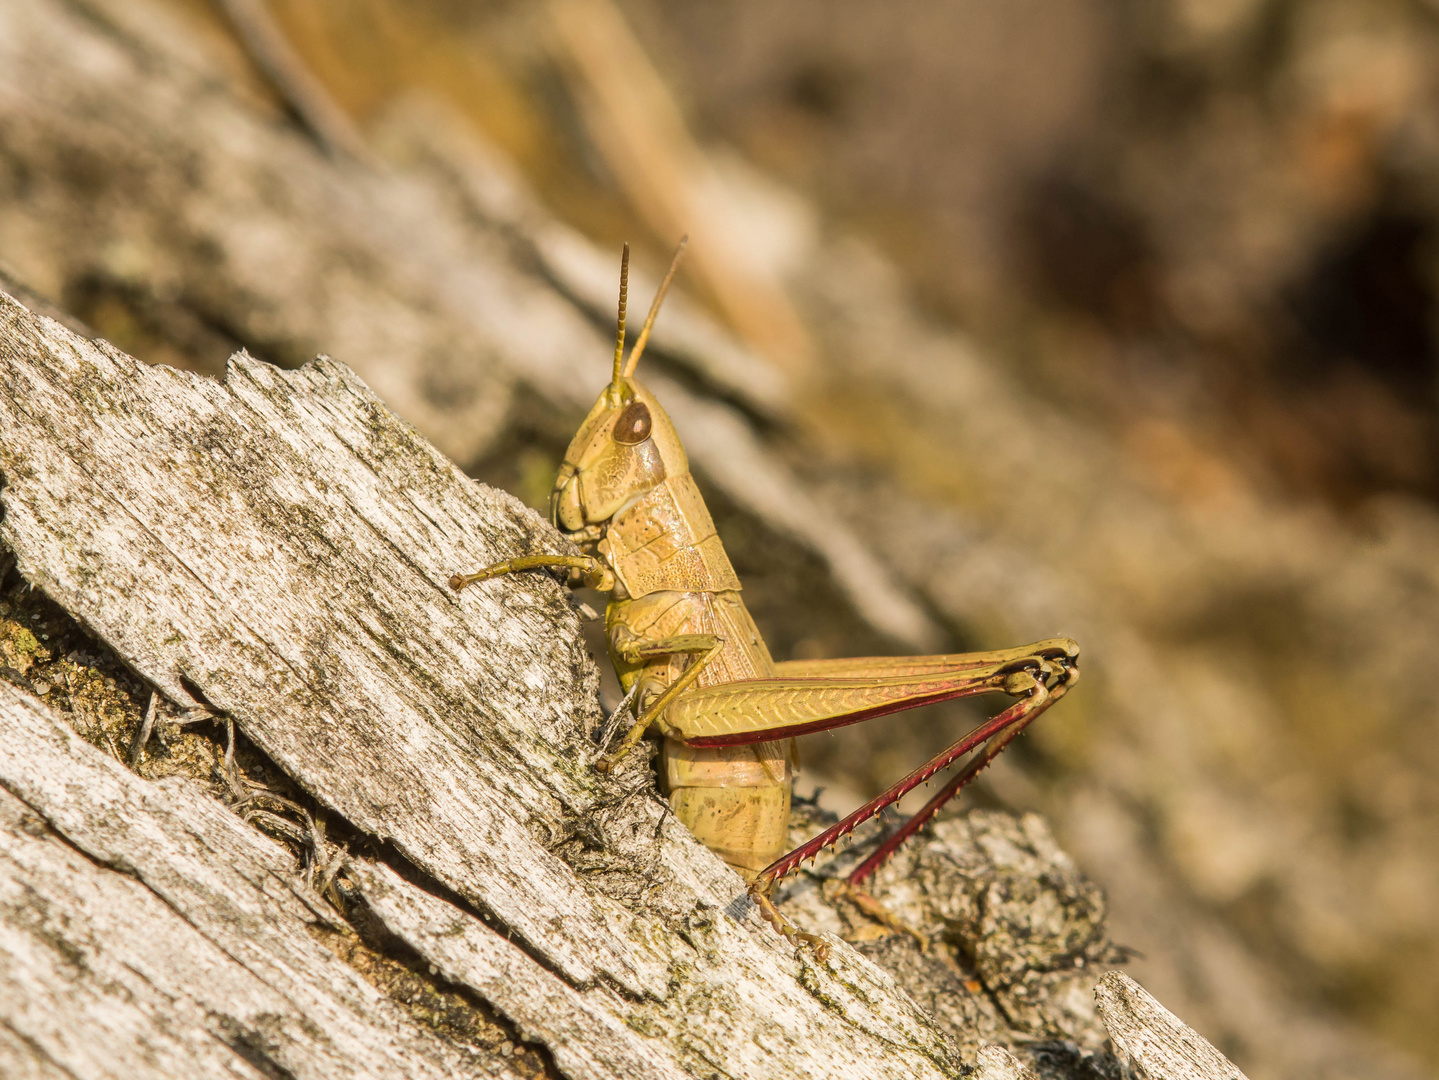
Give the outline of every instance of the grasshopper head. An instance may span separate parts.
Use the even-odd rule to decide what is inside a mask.
[[[551,499],[552,519],[558,527],[571,532],[607,521],[630,502],[644,494],[669,475],[682,475],[688,471],[687,457],[672,422],[653,395],[637,379],[621,376],[618,383],[611,383],[600,396],[571,443],[557,477]]]
[[[570,445],[552,491],[551,516],[554,525],[570,532],[609,521],[616,513],[670,475],[682,475],[688,471],[688,460],[670,419],[654,397],[632,374],[647,342],[653,323],[677,268],[686,243],[683,238],[656,296],[643,328],[627,360],[624,355],[626,298],[629,247],[623,249],[613,379],[601,394]]]

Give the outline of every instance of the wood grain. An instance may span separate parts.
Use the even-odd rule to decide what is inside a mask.
[[[59,724],[38,700],[0,682],[0,972],[0,1075],[171,1080],[176,1077],[456,1077],[476,1074],[485,1063],[417,1027],[394,1004],[316,940],[306,928],[330,920],[323,902],[294,875],[291,855],[188,781],[145,782]]]
[[[1096,1002],[1115,1049],[1137,1077],[1153,1080],[1247,1080],[1244,1073],[1199,1034],[1166,1009],[1132,979],[1120,972],[1111,971],[1101,979],[1095,990]]]

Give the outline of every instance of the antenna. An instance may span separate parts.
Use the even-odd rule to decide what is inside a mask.
[[[613,385],[618,386],[622,377],[623,360],[625,340],[625,327],[629,258],[630,250],[627,242],[623,244],[615,351],[613,365]]]
[[[634,371],[647,343],[650,332],[664,298],[676,273],[689,239],[687,233],[679,241],[669,269],[658,290],[641,331],[621,373],[626,377],[630,376]]]

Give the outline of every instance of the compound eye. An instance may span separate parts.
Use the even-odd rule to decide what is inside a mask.
[[[613,431],[613,437],[616,442],[625,445],[637,445],[650,437],[652,424],[650,413],[646,405],[641,401],[633,401],[622,410],[616,421]]]

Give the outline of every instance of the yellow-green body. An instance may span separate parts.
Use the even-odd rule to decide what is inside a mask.
[[[669,564],[656,567],[655,582],[663,586],[637,598],[613,599],[607,607],[606,622],[613,662],[626,691],[639,681],[638,707],[642,708],[675,682],[692,659],[673,655],[629,663],[615,644],[635,638],[660,640],[686,635],[713,635],[723,644],[693,682],[694,688],[773,676],[774,663],[740,595],[738,583],[702,502],[679,514],[663,489],[611,524],[607,539],[610,549],[665,528],[656,542],[699,540],[703,545],[680,547]],[[753,876],[785,853],[794,755],[793,739],[736,747],[692,748],[673,738],[663,738],[660,778],[676,815],[704,844],[748,878]],[[665,729],[663,712],[657,725],[662,734]]]
[[[637,715],[662,696],[698,658],[690,652],[636,658],[636,646],[696,637],[717,639],[718,644],[690,685],[695,688],[772,677],[776,667],[741,597],[741,587],[690,471],[685,453],[663,408],[637,379],[624,379],[618,397],[643,403],[650,418],[650,437],[628,446],[611,438],[616,406],[602,398],[596,409],[604,415],[587,419],[566,457],[554,494],[556,523],[576,536],[607,567],[611,597],[605,617],[611,658],[626,692],[639,683],[634,706]],[[663,738],[661,778],[676,816],[708,847],[746,877],[752,877],[785,853],[795,750],[792,739],[735,747],[701,749]],[[607,510],[617,487],[626,497],[618,509],[596,521],[594,516]],[[654,727],[663,736],[667,730],[662,710]]]
[[[675,267],[662,285],[629,360],[623,357],[628,252],[625,248],[613,374],[567,450],[551,496],[552,521],[586,554],[518,556],[449,581],[454,590],[498,575],[539,568],[568,568],[572,580],[610,593],[606,619],[609,652],[636,718],[614,752],[598,757],[598,770],[608,773],[648,732],[662,736],[662,782],[677,817],[699,840],[750,881],[750,894],[767,920],[793,940],[815,944],[818,956],[828,951],[819,939],[797,930],[779,913],[770,896],[779,879],[971,751],[975,755],[941,791],[849,876],[854,888],[1078,679],[1078,646],[1064,637],[1014,649],[953,655],[774,662],[741,597],[741,587],[689,470],[687,457],[672,422],[653,395],[632,375]],[[925,704],[985,693],[1003,693],[1019,699],[877,797],[793,851],[786,851],[791,785],[796,761],[794,734],[825,730]]]

